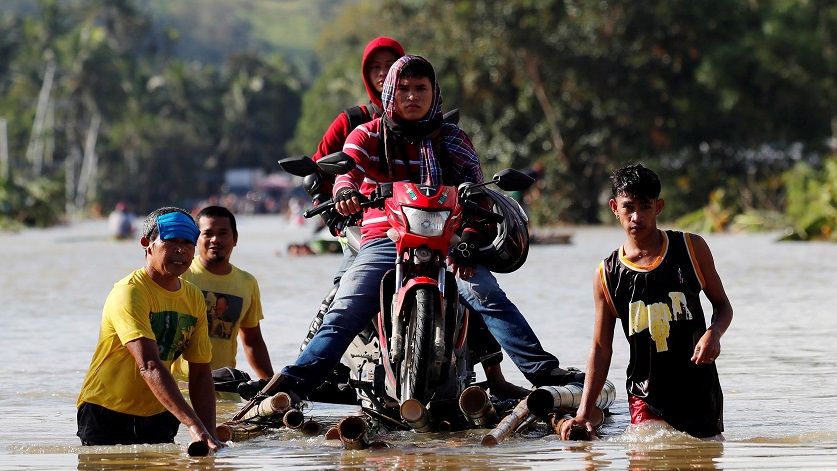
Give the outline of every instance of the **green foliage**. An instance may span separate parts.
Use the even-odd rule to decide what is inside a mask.
[[[3,115],[7,119],[13,181],[40,181],[41,177],[62,186],[68,173],[66,193],[80,214],[93,204],[111,208],[117,200],[128,200],[140,213],[168,203],[182,205],[213,193],[219,193],[225,169],[244,166],[273,169],[287,141],[293,136],[300,112],[302,87],[297,70],[280,56],[246,53],[228,56],[218,67],[156,55],[152,46],[157,40],[149,17],[128,0],[86,3],[42,0],[37,15],[4,22],[16,27],[20,38],[0,34],[0,48],[17,53],[5,66],[10,72],[1,77]],[[48,121],[40,138],[32,134],[41,87],[48,81],[50,63],[56,69],[49,91]],[[26,156],[36,140],[52,151],[45,153],[42,174]],[[96,143],[97,172],[85,181],[83,173],[94,167],[82,158],[88,141]]]
[[[329,28],[323,31],[317,47],[317,54],[324,67],[311,86],[305,93],[303,98],[302,113],[296,135],[287,147],[288,154],[312,156],[327,129],[339,113],[352,106],[365,104],[369,101],[361,74],[362,52],[369,41],[379,36],[389,36],[398,39],[409,53],[415,53],[409,47],[410,42],[393,33],[392,25],[380,20],[377,3],[367,2],[356,3],[348,2],[340,9],[336,10],[337,18]]]
[[[334,64],[322,72],[303,98],[302,111],[296,134],[287,147],[288,154],[311,156],[316,150],[325,132],[339,113],[344,109],[354,105],[364,104],[369,101],[360,78],[360,71],[345,67],[341,64]]]
[[[313,47],[321,33],[329,29],[340,6],[357,0],[218,0],[180,1],[150,0],[145,9],[154,18],[158,30],[165,31],[175,39],[168,47],[173,55],[180,59],[220,65],[230,56],[244,52],[270,55],[280,52],[305,78],[317,73]]]
[[[784,175],[788,193],[787,214],[790,220],[794,221],[792,232],[787,235],[787,239],[802,240],[820,239],[824,240],[837,241],[837,155],[832,155],[823,162],[821,168],[803,163],[798,164]]]
[[[63,222],[64,204],[63,186],[53,179],[42,178],[34,180],[30,180],[20,186],[11,181],[0,182],[0,230],[17,230],[23,227],[47,227]]]
[[[389,11],[410,38],[418,37],[445,78],[442,90],[457,97],[464,116],[479,123],[469,128],[487,167],[512,165],[524,167],[543,161],[547,168],[542,197],[533,206],[536,221],[596,222],[609,170],[628,163],[644,162],[678,185],[671,194],[675,216],[703,207],[717,188],[726,188],[729,199],[742,198],[729,208],[744,211],[756,206],[773,211],[781,210],[783,195],[774,178],[801,156],[822,151],[835,103],[833,40],[825,33],[834,28],[837,8],[804,1],[749,2],[730,0],[698,2],[554,1],[395,2]],[[799,27],[810,31],[802,48],[791,33]],[[794,10],[786,22],[784,12]]]
[[[310,155],[330,123],[343,108],[367,101],[360,75],[360,55],[367,41],[378,35],[398,38],[409,52],[427,56],[437,69],[446,109],[460,108],[460,125],[472,136],[488,176],[505,167],[528,168],[540,163],[544,172],[529,208],[535,224],[599,222],[608,193],[608,172],[619,166],[639,161],[661,174],[669,219],[688,216],[705,230],[784,227],[782,214],[799,223],[795,233],[831,238],[833,200],[822,200],[833,182],[805,166],[830,172],[829,163],[821,164],[837,110],[837,4],[804,0],[706,0],[701,2],[537,0],[486,1],[402,0],[381,3],[364,0],[205,0],[196,8],[192,2],[117,0],[6,1],[0,21],[0,112],[7,122],[12,181],[65,181],[69,205],[82,212],[95,203],[107,208],[118,200],[129,200],[139,212],[163,204],[182,204],[218,191],[224,170],[247,165],[272,170],[286,152]],[[94,140],[98,163],[90,192],[83,185],[85,145]],[[48,102],[38,99],[51,77]],[[817,196],[814,210],[801,201]]]

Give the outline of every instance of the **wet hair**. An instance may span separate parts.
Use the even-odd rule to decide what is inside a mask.
[[[642,199],[656,200],[659,196],[661,191],[661,183],[656,173],[640,164],[634,164],[616,170],[611,174],[612,194],[614,198],[621,195],[630,195]]]
[[[158,238],[159,232],[157,222],[157,217],[166,214],[174,212],[180,212],[190,217],[191,219],[191,214],[182,208],[174,207],[163,207],[153,211],[147,215],[144,221],[142,235],[152,242]]]
[[[422,78],[427,77],[432,85],[435,81],[435,72],[432,66],[429,62],[422,60],[413,60],[406,63],[402,69],[399,78]]]
[[[231,211],[225,207],[219,206],[207,206],[201,210],[195,217],[196,224],[203,217],[225,217],[229,219],[230,225],[234,236],[238,236],[235,217]]]

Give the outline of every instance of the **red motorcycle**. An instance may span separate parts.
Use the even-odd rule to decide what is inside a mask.
[[[385,416],[419,429],[418,419],[431,417],[449,421],[448,412],[437,414],[434,410],[459,412],[457,407],[451,407],[475,378],[467,343],[469,312],[460,306],[456,281],[453,273],[447,270],[447,258],[450,251],[459,241],[458,233],[469,217],[497,223],[503,222],[503,212],[485,203],[486,185],[493,184],[506,191],[523,190],[532,184],[533,178],[515,170],[507,169],[498,173],[491,181],[481,184],[466,184],[459,187],[426,185],[404,182],[378,184],[377,188],[361,206],[384,208],[390,226],[387,236],[395,242],[397,257],[392,268],[381,281],[381,305],[379,313],[367,329],[355,338],[343,357],[343,363],[349,366],[352,386],[362,404]],[[296,157],[280,161],[281,167],[293,175],[308,175],[319,170],[331,175],[348,173],[355,167],[353,159],[340,152],[320,159],[316,164],[306,157]],[[311,217],[331,209],[333,201],[326,201],[305,212],[305,217]],[[353,226],[348,233],[349,243],[359,249],[359,228]],[[421,405],[417,415],[413,410],[407,415],[402,409],[403,404]]]

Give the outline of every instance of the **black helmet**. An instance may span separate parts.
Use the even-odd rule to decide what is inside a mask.
[[[493,272],[500,273],[511,273],[523,265],[528,255],[529,245],[528,217],[518,202],[512,198],[498,191],[481,186],[478,191],[490,199],[492,211],[503,216],[503,221],[496,224],[496,233],[493,239],[479,249],[479,257],[478,262]]]

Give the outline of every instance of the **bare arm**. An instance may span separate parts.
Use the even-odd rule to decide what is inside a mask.
[[[196,414],[200,419],[202,423],[214,440],[217,440],[216,427],[216,405],[214,383],[211,368],[209,363],[199,363],[189,362],[189,393],[192,405]],[[204,437],[194,437],[199,440],[204,440]]]
[[[171,412],[180,422],[187,426],[194,441],[206,440],[212,449],[217,449],[223,446],[207,429],[201,419],[188,403],[181,393],[174,378],[159,358],[158,347],[156,341],[146,338],[139,338],[124,344],[135,360],[143,378],[155,396],[167,410]],[[211,425],[214,433],[214,387],[211,383],[211,373],[209,386],[213,396],[213,421]]]
[[[261,332],[260,325],[253,327],[241,327],[239,333],[243,349],[246,357],[250,365],[259,378],[264,379],[269,379],[273,377],[274,373],[267,348]]]
[[[712,363],[721,352],[720,339],[731,323],[733,315],[733,310],[715,266],[712,254],[706,242],[702,237],[692,234],[691,236],[692,246],[705,283],[704,292],[711,304],[713,309],[711,323],[707,330],[698,342],[691,360],[698,364],[705,363]]]
[[[569,438],[571,427],[576,426],[583,427],[590,432],[591,436],[595,436],[594,422],[596,411],[595,403],[606,381],[610,366],[613,352],[612,345],[616,319],[607,302],[601,282],[600,268],[594,278],[593,288],[595,307],[595,316],[592,346],[588,356],[587,368],[580,406],[574,419],[566,421],[561,431],[561,438],[565,440]]]

